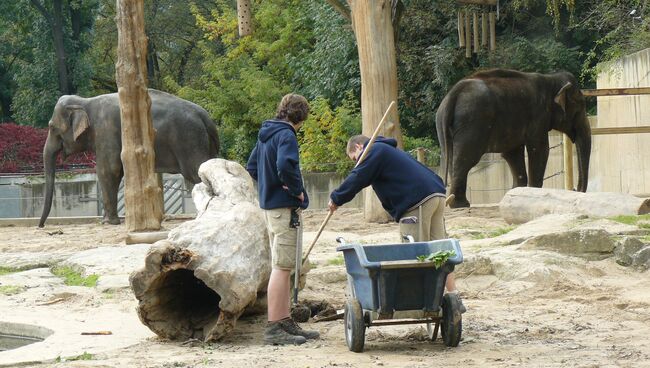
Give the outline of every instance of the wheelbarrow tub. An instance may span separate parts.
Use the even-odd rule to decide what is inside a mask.
[[[463,259],[462,253],[459,243],[456,239],[445,239],[436,241],[374,245],[348,244],[337,247],[337,251],[342,251],[353,297],[359,301],[363,309],[377,312],[383,318],[391,318],[394,311],[417,310],[433,313],[439,311],[444,290],[447,275],[454,270],[455,265],[462,263]],[[439,268],[435,268],[434,262],[421,262],[417,260],[417,256],[426,256],[434,252],[454,250],[456,255],[450,258]]]

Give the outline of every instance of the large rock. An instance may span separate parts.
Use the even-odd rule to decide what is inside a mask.
[[[501,216],[509,223],[524,223],[547,214],[559,214],[574,213],[586,215],[592,217],[608,217],[622,215],[637,215],[650,213],[650,199],[636,197],[628,194],[601,192],[591,192],[585,193],[565,190],[527,187],[517,187],[507,192],[499,205]]]
[[[263,213],[259,207],[252,179],[241,165],[221,159],[214,159],[201,164],[199,171],[202,182],[194,187],[193,194],[198,214],[196,219],[182,224],[170,232],[168,239],[155,243],[146,257],[144,268],[132,274],[130,280],[135,296],[139,300],[138,313],[142,322],[158,335],[172,339],[198,338],[207,341],[220,339],[229,333],[246,308],[255,304],[259,292],[265,290],[271,270],[269,243]]]

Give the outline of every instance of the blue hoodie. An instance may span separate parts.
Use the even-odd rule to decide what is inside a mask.
[[[331,193],[330,197],[333,203],[340,206],[352,200],[356,194],[369,185],[373,188],[384,208],[398,222],[405,212],[429,195],[437,193],[444,195],[446,191],[442,179],[435,173],[405,152],[397,149],[397,140],[378,137],[362,163],[352,171],[340,186]]]
[[[259,132],[257,143],[250,156],[246,168],[254,180],[258,181],[258,191],[260,207],[264,209],[289,208],[307,208],[309,202],[307,194],[304,188],[299,163],[299,154],[296,133],[292,125],[286,122],[278,120],[268,120],[263,123]],[[305,200],[301,203],[298,197],[303,192]]]

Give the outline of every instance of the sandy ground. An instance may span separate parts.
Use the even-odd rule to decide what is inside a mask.
[[[306,327],[319,330],[323,338],[303,345],[280,347],[263,345],[264,315],[240,320],[234,334],[217,343],[172,342],[159,339],[135,321],[130,324],[136,341],[129,346],[93,354],[86,360],[39,363],[39,367],[379,367],[426,367],[437,366],[462,367],[650,367],[650,272],[641,273],[618,265],[611,259],[591,261],[569,257],[562,265],[562,271],[522,278],[503,279],[491,274],[480,275],[459,271],[458,285],[468,310],[463,316],[463,340],[458,348],[446,348],[439,338],[436,342],[426,341],[424,328],[417,325],[369,328],[366,333],[366,350],[360,354],[349,352],[345,344],[342,321],[308,323]],[[397,242],[397,224],[365,224],[358,210],[342,209],[335,214],[315,248],[310,261],[315,265],[309,276],[307,288],[301,293],[301,299],[326,300],[341,308],[345,300],[344,266],[338,264],[335,237],[342,236],[347,240],[368,243]],[[93,225],[50,226],[44,229],[13,227],[0,228],[0,253],[72,253],[101,246],[123,244],[124,226]],[[92,288],[86,288],[61,302],[42,307],[43,313],[83,315],[113,311],[129,315],[129,320],[134,321],[136,301],[128,288],[108,295]],[[507,226],[493,207],[448,211],[447,230],[463,242]],[[10,320],[24,308],[33,308],[32,302],[18,295],[8,297],[0,294],[0,320]],[[309,244],[325,215],[324,210],[305,213],[305,245]],[[523,251],[508,261],[525,265],[529,255]],[[480,249],[465,245],[463,250],[467,258]],[[167,229],[177,226],[181,221],[165,222]],[[52,295],[41,295],[42,300],[52,299]]]

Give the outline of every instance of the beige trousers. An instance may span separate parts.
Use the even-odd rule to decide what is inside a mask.
[[[420,206],[412,209],[403,214],[402,218],[414,216],[418,218],[418,222],[413,224],[400,222],[400,239],[407,235],[411,235],[417,241],[427,241],[447,238],[444,220],[445,197],[439,196],[434,196],[429,199]],[[421,229],[422,234],[419,233]]]

